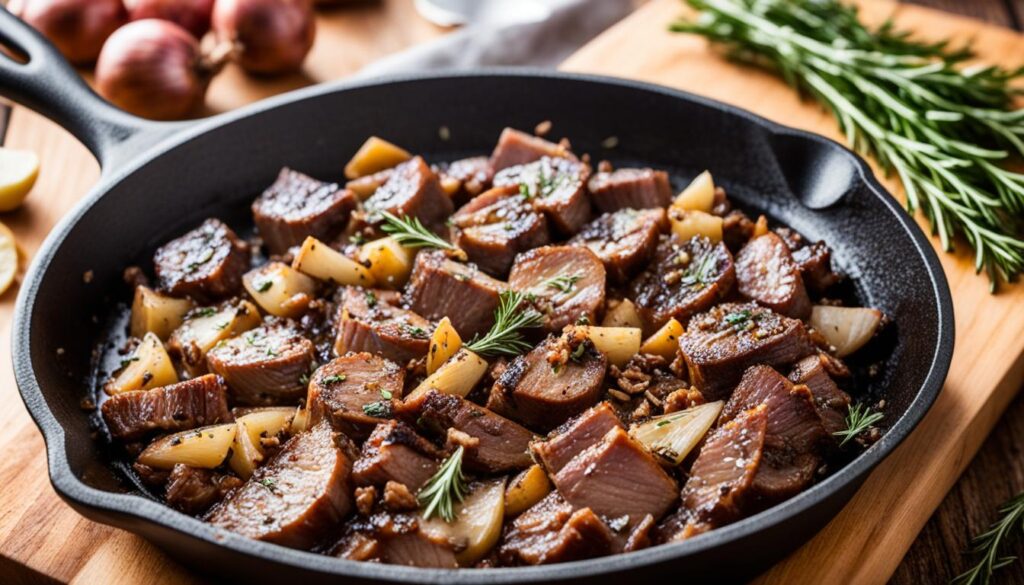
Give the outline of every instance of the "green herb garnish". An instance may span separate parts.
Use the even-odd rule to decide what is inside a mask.
[[[578,362],[582,359],[586,351],[586,343],[579,343],[570,355],[570,358],[574,361]]]
[[[521,331],[525,329],[539,327],[543,322],[543,316],[532,307],[522,306],[527,297],[523,293],[516,291],[505,291],[500,294],[499,306],[495,313],[495,323],[483,337],[475,337],[464,347],[479,354],[490,356],[499,355],[515,356],[530,349],[530,344],[523,339]]]
[[[277,486],[276,485],[276,479],[272,477],[268,477],[262,479],[257,482],[264,487],[272,493],[276,493]]]
[[[387,400],[391,400],[393,398],[393,394],[390,390],[382,389],[380,393],[383,399]]]
[[[680,284],[688,287],[692,286],[709,284],[713,281],[717,264],[717,258],[714,248],[708,250],[698,258],[693,258],[687,266],[681,279]]]
[[[216,314],[217,310],[212,307],[205,307],[198,310],[193,314],[193,318],[203,318],[210,317]]]
[[[404,215],[400,218],[389,212],[383,210],[379,212],[384,222],[381,228],[384,232],[390,234],[395,241],[407,248],[434,248],[448,250],[464,255],[463,251],[453,244],[445,240],[425,227],[418,218]]]
[[[378,299],[373,291],[367,290],[364,294],[365,300],[368,307],[372,308],[376,306],[378,302]]]
[[[461,469],[464,450],[460,444],[449,458],[445,460],[433,477],[427,481],[417,495],[418,502],[424,508],[422,513],[425,520],[436,514],[449,523],[453,521],[456,516],[454,504],[462,501],[467,492],[466,482]]]
[[[1014,555],[1000,555],[1000,551],[1014,534],[1019,534],[1024,527],[1024,493],[1020,493],[999,508],[1000,518],[990,526],[988,530],[972,539],[969,554],[982,556],[979,562],[953,580],[951,585],[987,585],[995,571],[1014,562],[1018,558]]]
[[[417,326],[413,326],[406,324],[402,324],[401,328],[404,332],[413,337],[418,338],[423,338],[427,336],[426,330],[421,327]]]
[[[577,281],[578,281],[583,277],[579,272],[571,275],[559,274],[544,280],[540,284],[541,287],[553,288],[563,293],[569,293],[574,287]]]
[[[364,413],[369,416],[377,418],[388,418],[391,414],[391,409],[390,402],[386,401],[376,401],[371,403],[365,404],[362,407]]]
[[[120,368],[124,368],[133,362],[139,361],[140,357],[136,355],[129,356],[131,357],[124,358],[120,360]]]
[[[343,374],[338,375],[332,375],[324,377],[321,381],[322,384],[327,385],[331,385],[337,383],[344,382],[347,378],[347,376]]]
[[[274,283],[272,279],[267,279],[256,285],[257,291],[261,293],[266,292],[272,287]]]
[[[871,412],[870,406],[857,404],[850,407],[848,414],[845,420],[847,427],[846,429],[833,433],[835,436],[842,437],[840,444],[842,446],[852,439],[854,439],[884,417],[883,413],[875,412]]]

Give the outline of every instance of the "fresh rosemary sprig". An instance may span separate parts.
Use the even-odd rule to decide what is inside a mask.
[[[838,0],[685,0],[701,13],[697,20],[673,23],[673,31],[699,34],[726,46],[731,57],[775,69],[790,85],[807,91],[834,113],[852,149],[874,156],[885,170],[896,173],[905,188],[908,210],[922,209],[945,250],[952,250],[952,237],[960,233],[974,249],[976,271],[987,271],[993,292],[1001,280],[1012,281],[1024,270],[1024,175],[999,166],[1013,156],[1024,155],[1024,109],[1012,110],[1014,97],[1019,93],[1010,83],[1024,74],[1024,68],[1004,69],[993,66],[962,66],[962,62],[974,55],[969,48],[950,50],[947,42],[925,43],[912,40],[906,32],[895,31],[891,21],[871,31],[858,20],[857,9]]]
[[[424,519],[430,519],[435,513],[447,522],[452,522],[456,516],[454,504],[463,500],[467,490],[465,480],[461,470],[464,449],[460,444],[448,459],[443,463],[435,474],[426,482],[417,495],[419,505],[424,506],[423,515]]]
[[[465,252],[453,244],[442,238],[425,227],[418,218],[405,215],[399,217],[387,211],[378,212],[383,219],[382,230],[390,235],[397,242],[406,248],[436,248],[450,251],[461,257],[465,257]]]
[[[553,288],[563,293],[569,293],[575,285],[582,277],[581,273],[576,273],[571,275],[561,274],[556,275],[541,282],[541,287]]]
[[[859,404],[850,406],[848,414],[845,420],[847,428],[843,430],[835,432],[834,435],[842,438],[839,446],[843,446],[849,441],[855,438],[868,429],[874,424],[882,419],[884,415],[878,412],[871,412],[870,406]]]
[[[1000,556],[999,552],[1012,533],[1019,533],[1024,527],[1024,492],[1016,496],[1001,506],[999,510],[1000,518],[991,525],[987,531],[975,537],[971,543],[972,547],[967,553],[981,556],[978,563],[965,572],[959,575],[952,581],[950,585],[987,585],[995,571],[1014,562],[1017,557],[1013,555]]]
[[[521,330],[538,327],[543,323],[543,316],[533,307],[522,307],[527,295],[517,291],[505,291],[500,294],[499,306],[495,312],[495,323],[483,337],[476,337],[465,345],[467,349],[482,355],[506,355],[513,356],[521,354],[530,348],[530,344],[523,340]]]

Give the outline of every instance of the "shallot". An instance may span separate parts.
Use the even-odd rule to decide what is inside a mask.
[[[215,4],[212,19],[212,27],[219,40],[233,42],[237,50],[236,61],[247,71],[260,74],[280,74],[298,70],[312,46],[315,35],[315,24],[311,0],[218,0]]]
[[[209,29],[214,0],[123,0],[132,21],[150,18],[156,18],[171,21],[183,27],[197,38],[201,38]]]
[[[68,60],[75,64],[86,64],[95,61],[106,39],[127,20],[127,15],[121,0],[13,0],[9,6],[9,10],[48,38]]]

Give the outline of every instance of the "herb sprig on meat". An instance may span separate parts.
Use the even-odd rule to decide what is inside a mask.
[[[475,338],[466,345],[467,349],[486,356],[504,355],[513,356],[518,355],[530,349],[531,345],[523,339],[522,330],[539,327],[543,322],[543,316],[533,307],[524,305],[528,298],[523,293],[516,291],[506,291],[500,294],[499,306],[495,313],[495,323],[483,337]]]
[[[467,492],[466,481],[461,469],[464,450],[460,444],[448,459],[443,463],[435,474],[426,482],[417,495],[417,499],[423,508],[423,519],[428,519],[436,514],[449,523],[455,519],[456,515],[454,504],[462,501]]]
[[[410,248],[435,248],[449,251],[458,257],[465,259],[465,252],[456,246],[426,228],[418,218],[405,215],[399,217],[387,211],[380,211],[379,213],[383,219],[382,230],[390,235],[397,242],[403,246]]]
[[[857,437],[883,418],[883,414],[879,412],[872,412],[870,406],[858,404],[850,406],[846,421],[847,428],[843,430],[835,432],[835,436],[841,437],[840,446],[844,446],[849,441]]]

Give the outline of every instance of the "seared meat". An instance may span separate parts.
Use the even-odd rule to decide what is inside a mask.
[[[667,221],[664,209],[657,208],[644,210],[624,209],[611,213],[606,213],[585,226],[582,231],[569,241],[569,245],[586,246],[602,260],[611,282],[623,285],[653,257],[658,244],[659,234]]]
[[[588,166],[578,161],[565,158],[544,157],[534,162],[506,168],[494,175],[493,186],[498,187],[515,187],[531,204],[538,211],[543,212],[555,230],[564,235],[572,235],[579,231],[590,216],[590,203],[586,193],[586,182],[590,172]]]
[[[493,324],[495,311],[498,306],[500,293],[506,288],[506,284],[485,274],[473,266],[450,260],[444,253],[424,251],[418,254],[406,293],[410,309],[428,319],[436,321],[448,317],[460,336],[467,340],[478,334],[484,334]]]
[[[492,189],[478,196],[457,211],[452,217],[456,244],[466,252],[470,260],[478,265],[484,272],[499,278],[506,275],[517,253],[547,244],[550,240],[546,219],[543,215],[535,211],[526,199],[519,194],[517,186]]]
[[[206,354],[210,371],[223,377],[235,402],[250,405],[269,405],[292,404],[306,394],[306,381],[313,365],[315,354],[314,344],[299,333],[297,325],[289,321],[277,321],[256,328],[218,344]]]
[[[212,510],[208,522],[248,537],[300,549],[310,549],[353,509],[351,475],[354,447],[344,435],[336,435],[325,421],[312,428],[289,439],[280,451],[254,473],[245,484]]]
[[[599,258],[587,248],[569,246],[546,246],[518,255],[509,276],[509,284],[512,289],[533,295],[537,307],[544,316],[544,329],[549,332],[560,332],[565,326],[584,320],[588,323],[597,323],[599,314],[603,310],[605,299],[605,269]]]
[[[341,294],[341,300],[338,312],[335,351],[339,356],[351,352],[367,352],[379,354],[402,365],[411,360],[425,356],[429,348],[429,339],[434,327],[430,322],[414,312],[399,307],[400,296],[395,292],[348,287]]]
[[[450,196],[456,205],[461,205],[481,193],[490,186],[492,176],[489,158],[485,156],[479,156],[457,160],[447,164],[439,165],[438,173],[443,185],[446,180],[457,181],[458,187]]]
[[[601,212],[611,212],[629,208],[636,209],[659,208],[667,207],[672,202],[672,191],[667,172],[649,169],[623,168],[610,172],[598,172],[590,179],[588,185],[594,204]]]
[[[216,503],[220,501],[232,490],[243,485],[243,481],[235,476],[216,472],[212,470],[187,466],[182,464],[176,464],[170,474],[166,489],[166,495],[167,503],[174,508],[187,514],[196,515],[204,512]]]
[[[422,530],[417,516],[406,514],[377,513],[369,517],[357,517],[348,523],[344,536],[336,549],[335,556],[348,559],[364,561],[373,560],[389,564],[433,568],[457,568],[457,564],[452,546],[445,538]]]
[[[498,552],[499,557],[506,565],[535,565],[556,563],[591,558],[611,553],[613,549],[614,535],[602,519],[589,508],[575,510],[555,490],[515,519],[507,531]]]
[[[174,295],[187,295],[202,301],[216,300],[236,294],[241,290],[242,275],[250,266],[250,247],[235,234],[233,230],[218,220],[211,218],[195,229],[159,248],[154,255],[154,265],[160,288]]]
[[[789,373],[788,377],[793,383],[806,385],[811,393],[815,409],[828,435],[831,436],[847,427],[845,420],[851,401],[850,396],[836,385],[826,370],[826,357],[818,354],[809,356],[799,361]]]
[[[492,410],[515,420],[532,429],[547,430],[556,426],[569,417],[596,403],[602,394],[602,387],[607,367],[607,358],[591,346],[587,347],[579,357],[556,366],[548,361],[552,353],[560,351],[562,345],[558,337],[550,337],[525,356],[519,356],[505,369],[492,388],[487,405]]]
[[[376,355],[365,353],[350,353],[335,359],[319,368],[309,381],[307,405],[313,425],[321,419],[327,419],[336,430],[356,439],[365,438],[383,418],[379,417],[380,411],[390,412],[391,399],[401,399],[406,371],[394,363]]]
[[[686,332],[680,339],[680,348],[685,359],[691,383],[697,387],[707,400],[718,400],[727,397],[747,367],[761,363],[773,366],[787,365],[815,352],[815,346],[802,322],[779,315],[755,304],[723,303],[704,313],[694,316]]]
[[[794,261],[788,247],[782,239],[774,233],[769,232],[750,241],[743,247],[737,256],[735,266],[738,290],[746,298],[757,301],[777,312],[791,317],[804,319],[810,315],[811,305],[798,266]]]
[[[113,438],[128,441],[139,440],[156,431],[167,432],[176,432],[233,420],[227,401],[227,391],[223,379],[211,374],[156,389],[124,392],[112,396],[103,403],[101,411],[104,420]]]
[[[371,197],[364,202],[364,208],[367,213],[366,220],[373,225],[380,222],[377,212],[386,211],[400,217],[405,215],[419,219],[427,228],[439,234],[446,233],[445,222],[454,210],[451,200],[442,189],[436,175],[427,165],[421,157],[417,156],[396,166],[386,182],[377,189]]]
[[[357,197],[351,190],[340,188],[336,183],[324,183],[287,167],[282,169],[276,181],[253,202],[252,209],[254,220],[264,242],[272,254],[284,254],[290,247],[300,245],[309,235],[325,241],[337,235],[347,224],[351,211],[356,207]]]
[[[822,293],[840,280],[839,276],[832,271],[831,264],[831,250],[824,242],[821,241],[799,248],[792,253],[793,260],[798,266],[805,285],[815,292]]]
[[[493,174],[512,166],[521,165],[535,161],[545,157],[556,157],[576,160],[575,156],[565,147],[511,128],[505,128],[500,136],[497,144],[490,158],[490,167]]]
[[[652,333],[674,317],[685,325],[686,320],[692,315],[707,308],[730,292],[736,276],[731,254],[722,243],[713,244],[708,238],[697,236],[682,244],[673,237],[663,238],[657,248],[654,259],[648,268],[630,283],[629,291],[643,319],[646,333]]]
[[[723,241],[731,252],[735,254],[752,238],[755,230],[755,224],[742,210],[732,210],[723,217],[722,231],[723,229]]]
[[[441,455],[437,449],[406,424],[391,420],[378,425],[363,445],[360,456],[354,465],[353,478],[358,485],[375,485],[384,486],[389,480],[404,484],[409,490],[415,492],[436,472],[439,466],[437,458]]]
[[[622,429],[622,424],[608,402],[603,402],[572,419],[550,433],[547,439],[534,442],[531,446],[532,452],[550,474],[556,474],[575,456],[601,441],[610,430],[617,427]]]

